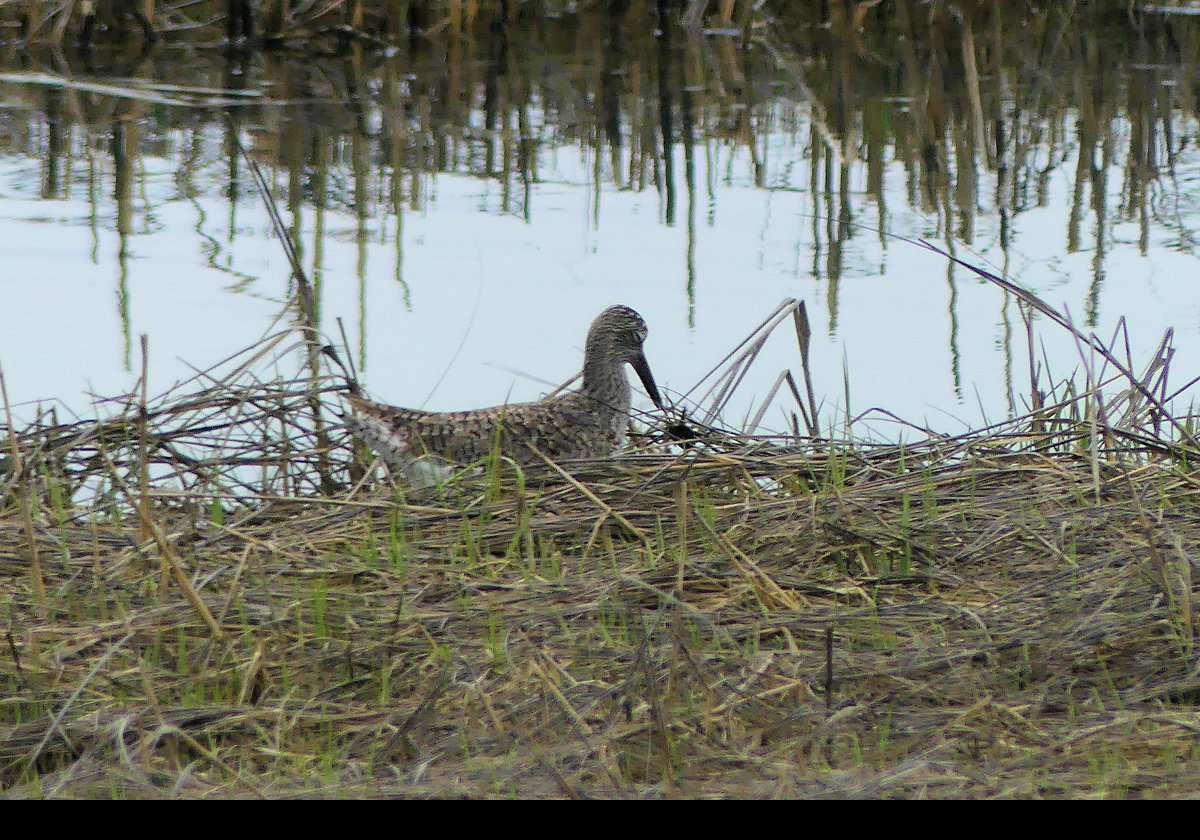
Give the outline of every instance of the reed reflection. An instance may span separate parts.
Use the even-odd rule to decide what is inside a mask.
[[[684,232],[675,274],[659,281],[683,288],[687,323],[695,325],[706,246],[721,247],[725,206],[741,211],[733,193],[752,189],[765,197],[764,239],[787,227],[795,292],[811,281],[824,291],[827,331],[836,333],[847,278],[883,275],[905,252],[887,233],[930,237],[949,250],[995,242],[1006,269],[1017,218],[1050,205],[1054,183],[1068,183],[1061,237],[1063,252],[1091,254],[1091,286],[1083,315],[1086,326],[1099,322],[1115,222],[1134,221],[1140,254],[1166,241],[1190,252],[1195,238],[1177,185],[1193,138],[1200,21],[1164,14],[1064,16],[1015,4],[963,4],[954,13],[913,0],[882,5],[825,4],[783,4],[769,26],[747,24],[706,32],[679,28],[664,4],[610,3],[577,15],[549,19],[496,8],[390,30],[391,51],[363,37],[306,58],[287,52],[178,49],[179,36],[153,48],[84,56],[58,47],[8,56],[8,77],[0,154],[40,160],[40,195],[50,201],[86,189],[97,219],[110,218],[124,243],[154,209],[136,202],[151,156],[173,160],[184,193],[220,195],[231,205],[220,231],[207,218],[198,229],[208,261],[247,281],[228,254],[242,235],[238,208],[259,200],[235,151],[238,137],[274,172],[276,195],[314,284],[314,319],[319,320],[332,213],[350,213],[357,255],[353,271],[364,298],[374,242],[391,245],[386,274],[408,288],[403,236],[406,214],[429,212],[434,178],[447,172],[479,181],[478,213],[540,225],[554,209],[540,197],[553,178],[589,194],[587,226],[598,229],[618,192],[655,193],[660,224]],[[952,358],[959,356],[959,274],[948,263],[946,297]],[[120,246],[115,267],[117,307],[128,322],[127,244]],[[29,71],[60,77],[62,84],[28,84]],[[214,164],[224,167],[220,183],[196,175]],[[572,154],[587,162],[577,169],[554,165]],[[1007,302],[997,316],[1013,336]],[[111,190],[93,189],[97,177],[111,180]],[[963,384],[955,361],[951,375],[958,390]]]

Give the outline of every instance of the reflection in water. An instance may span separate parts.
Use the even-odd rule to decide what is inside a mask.
[[[902,390],[926,378],[949,387],[950,406],[975,406],[972,382],[1002,366],[1006,411],[1018,410],[1024,339],[1013,304],[944,261],[936,284],[916,248],[885,234],[930,238],[958,257],[980,251],[999,272],[1060,300],[1067,288],[1086,326],[1106,325],[1146,296],[1139,273],[1176,274],[1180,258],[1193,259],[1196,200],[1188,186],[1199,173],[1194,112],[1200,20],[1159,14],[1082,22],[1018,5],[965,6],[953,16],[918,2],[894,2],[812,27],[812,4],[784,5],[773,27],[731,34],[690,35],[660,20],[647,4],[608,3],[585,15],[552,19],[481,18],[410,39],[394,54],[351,47],[334,56],[159,48],[118,58],[117,73],[88,76],[76,57],[52,53],[23,64],[10,55],[1,125],[0,197],[20,197],[35,165],[40,200],[87,204],[93,232],[110,225],[117,239],[111,266],[127,369],[140,291],[129,281],[149,236],[168,228],[177,257],[199,249],[204,267],[242,295],[282,298],[263,284],[265,257],[240,251],[247,241],[274,248],[234,140],[240,137],[272,174],[272,188],[314,287],[312,318],[330,332],[332,316],[348,316],[360,366],[375,353],[370,289],[384,276],[399,295],[395,304],[425,318],[446,317],[430,284],[455,285],[447,298],[460,311],[489,298],[506,261],[519,266],[511,295],[556,310],[619,257],[639,289],[651,285],[702,345],[725,341],[754,318],[714,325],[740,305],[758,315],[785,294],[824,301],[830,393],[840,392],[841,355],[867,354],[872,364],[852,366],[855,383],[873,383],[871,367]],[[477,258],[476,274],[429,258],[430,219],[469,199],[474,216],[454,215],[454,251]],[[567,289],[547,290],[534,275],[548,266],[528,255],[549,243],[562,249],[548,258]],[[1175,301],[1173,286],[1160,290],[1166,309],[1195,316],[1200,296]],[[547,232],[481,234],[487,218]],[[354,273],[354,307],[326,309]],[[885,403],[904,394],[867,384],[868,401]],[[180,230],[173,201],[193,208],[190,230]],[[426,340],[428,366],[441,370],[448,358]],[[569,217],[579,190],[586,194],[581,217]],[[8,202],[0,223],[23,217]],[[935,388],[914,405],[942,402]],[[113,201],[95,183],[111,177]],[[109,259],[96,248],[79,263]],[[889,355],[912,358],[889,369]]]
[[[132,203],[133,176],[131,171],[130,134],[127,130],[128,124],[119,120],[112,123],[112,143],[111,147],[113,166],[114,197],[116,208],[116,231],[119,242],[117,254],[118,274],[118,309],[121,319],[124,342],[123,360],[126,371],[131,368],[131,356],[128,277],[129,239],[132,233],[133,208]]]

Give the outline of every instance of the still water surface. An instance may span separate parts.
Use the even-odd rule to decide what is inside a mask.
[[[647,354],[661,385],[685,393],[786,297],[804,300],[814,332],[813,374],[824,426],[874,407],[951,434],[1020,412],[1029,389],[1027,338],[1016,301],[961,267],[900,237],[922,239],[1017,282],[1106,338],[1127,318],[1134,366],[1143,367],[1167,330],[1174,329],[1174,377],[1181,386],[1200,366],[1196,232],[1200,227],[1200,129],[1195,106],[1200,21],[1171,21],[1171,40],[1116,29],[1054,46],[983,22],[970,51],[953,39],[920,44],[885,25],[848,40],[821,29],[799,47],[764,37],[743,51],[725,34],[690,40],[619,21],[587,19],[504,36],[508,44],[426,41],[394,54],[304,57],[160,49],[136,67],[89,73],[62,58],[25,61],[0,76],[0,235],[7,256],[0,282],[0,366],[18,415],[30,420],[39,400],[88,416],[93,398],[129,391],[140,370],[139,334],[148,335],[152,394],[248,345],[276,326],[292,290],[288,265],[237,143],[260,162],[318,293],[320,328],[337,343],[345,339],[373,398],[443,411],[533,398],[578,372],[586,324],[610,302],[631,304],[651,325]],[[724,417],[739,428],[784,368],[800,369],[791,328],[774,337]],[[1035,322],[1037,358],[1061,379],[1081,364],[1072,338],[1040,318]],[[781,397],[759,431],[785,430],[793,405]],[[897,429],[880,417],[858,431],[893,438]]]

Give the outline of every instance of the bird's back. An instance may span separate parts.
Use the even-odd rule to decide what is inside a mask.
[[[350,397],[353,413],[346,415],[347,428],[383,457],[392,466],[430,456],[462,464],[477,462],[495,450],[522,463],[540,462],[539,452],[555,460],[610,455],[625,444],[628,422],[626,413],[606,406],[580,392],[570,392],[560,397],[469,411],[429,412],[390,406]]]

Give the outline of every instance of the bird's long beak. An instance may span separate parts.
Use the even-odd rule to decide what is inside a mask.
[[[653,402],[660,410],[665,410],[657,387],[647,362],[643,354],[640,354],[630,363],[637,374],[647,393]]]

